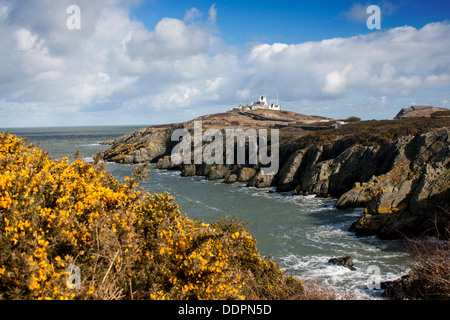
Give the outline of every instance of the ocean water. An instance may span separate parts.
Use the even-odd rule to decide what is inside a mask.
[[[224,216],[236,217],[245,221],[251,234],[258,242],[258,248],[263,256],[269,255],[290,273],[301,278],[325,283],[336,288],[339,293],[349,293],[359,299],[378,299],[382,291],[378,289],[381,281],[393,280],[408,272],[410,260],[404,249],[404,243],[399,240],[381,240],[374,237],[357,237],[347,230],[360,215],[363,209],[338,210],[334,208],[335,199],[325,199],[313,196],[293,196],[289,193],[272,193],[270,188],[264,189],[250,188],[241,183],[229,185],[218,181],[209,181],[201,177],[181,177],[178,171],[159,170],[151,164],[150,181],[141,185],[152,193],[169,192],[180,206],[180,210],[192,218],[197,218],[207,222],[217,220]],[[55,158],[72,157],[78,149],[85,161],[90,162],[94,153],[107,149],[99,143],[119,136],[140,128],[131,126],[116,126],[110,127],[21,128],[9,129],[10,132],[38,143]],[[127,176],[132,176],[132,165],[108,163],[105,168],[121,181]],[[351,254],[356,270],[328,264],[328,259]]]

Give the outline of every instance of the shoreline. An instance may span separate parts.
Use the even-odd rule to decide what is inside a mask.
[[[139,164],[144,163],[155,163],[159,169],[178,169],[182,176],[205,176],[210,180],[225,179],[225,183],[244,182],[259,188],[274,186],[277,191],[292,191],[294,195],[303,194],[314,194],[324,197],[332,196],[339,199],[336,204],[337,209],[360,207],[366,208],[365,212],[352,228],[357,235],[376,235],[381,238],[389,239],[420,235],[434,226],[431,217],[450,195],[446,177],[450,172],[447,168],[450,157],[450,131],[449,120],[445,118],[429,119],[412,119],[357,122],[334,129],[299,135],[293,134],[288,127],[280,130],[279,169],[272,174],[263,174],[262,164],[204,164],[187,164],[175,165],[170,156],[177,142],[170,140],[171,134],[181,128],[192,135],[196,125],[195,121],[162,127],[146,127],[109,141],[110,147],[96,155],[101,159],[121,163]],[[217,127],[217,121],[223,121],[222,126],[228,125],[220,114],[201,117],[204,121],[212,117],[211,123],[202,124],[204,129]],[[250,154],[249,146],[245,146],[245,153]],[[204,144],[205,151],[213,142]]]
[[[295,258],[297,262],[287,263],[288,256],[279,257],[270,252],[268,254],[275,258],[277,262],[281,264],[283,270],[293,274],[300,279],[315,282],[315,281],[324,280],[326,284],[332,285],[339,295],[343,296],[352,292],[357,299],[364,299],[368,300],[379,299],[385,299],[380,296],[384,290],[371,290],[364,287],[371,273],[367,273],[368,266],[376,263],[368,257],[363,258],[357,254],[354,263],[357,270],[352,271],[344,267],[331,265],[327,263],[329,259],[344,253],[339,250],[333,254],[321,256],[305,256]],[[274,187],[263,188],[247,187],[245,183],[237,182],[236,184],[228,185],[222,181],[216,180],[208,180],[203,176],[194,176],[182,177],[179,170],[156,169],[156,164],[151,164],[151,171],[158,171],[153,174],[164,176],[170,176],[177,181],[181,179],[187,181],[182,185],[187,185],[194,184],[193,189],[197,188],[196,186],[206,183],[211,183],[218,188],[226,188],[229,190],[239,190],[246,189],[246,195],[256,193],[252,196],[257,198],[264,197],[275,204],[285,199],[291,202],[309,202],[317,200],[335,202],[336,198],[322,198],[316,195],[300,196],[296,200],[287,192],[276,192]],[[357,237],[351,234],[345,229],[337,229],[329,236],[333,238],[334,232],[338,232],[356,240],[361,239],[366,243],[371,243],[375,246],[381,245],[378,250],[382,250],[384,246],[382,243],[389,244],[396,243],[397,241],[377,239],[376,237]],[[398,265],[400,273],[395,273],[391,271],[384,275],[385,270],[383,268],[382,281],[391,281],[401,277],[408,273],[409,268],[403,268],[404,262]],[[333,207],[321,205],[318,207],[323,210],[334,211],[337,215],[339,212]],[[347,212],[345,216],[353,216],[353,221],[357,218],[355,213],[351,214]],[[180,198],[174,193],[175,197],[181,206]],[[363,208],[355,209],[351,211],[362,211]],[[349,248],[347,252],[351,254],[353,249]],[[375,264],[379,265],[384,260],[381,260]],[[148,185],[151,189],[152,181],[151,180]],[[199,200],[202,204],[205,200]],[[343,213],[350,210],[343,210]]]

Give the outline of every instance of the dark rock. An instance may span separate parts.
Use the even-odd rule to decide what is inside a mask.
[[[173,169],[174,167],[174,165],[172,161],[170,156],[166,156],[164,157],[159,159],[156,165],[156,168],[159,169]]]
[[[196,175],[201,176],[208,176],[211,170],[212,165],[203,163],[204,164],[197,165],[196,168]]]
[[[355,184],[353,188],[342,195],[336,203],[336,208],[365,207],[365,211],[357,222],[353,224],[350,230],[361,236],[374,235],[384,239],[390,239],[401,238],[405,236],[423,236],[425,232],[436,231],[433,220],[450,197],[449,181],[450,175],[450,132],[447,128],[418,135],[413,138],[403,138],[401,142],[396,143],[398,158],[394,162],[392,169],[387,173],[374,177],[368,181],[360,184]]]
[[[363,140],[357,139],[351,134],[339,136],[339,132],[314,143],[308,140],[286,139],[280,147],[280,171],[274,175],[262,175],[258,165],[206,165],[174,166],[180,169],[185,176],[196,175],[206,176],[209,180],[224,179],[231,183],[236,177],[237,181],[248,181],[248,185],[260,188],[275,186],[279,192],[293,191],[293,194],[314,194],[324,197],[330,196],[337,197],[336,209],[364,207],[364,212],[358,221],[352,225],[352,230],[358,235],[376,235],[382,238],[398,238],[422,234],[433,226],[429,223],[437,211],[450,199],[450,130],[445,122],[441,129],[437,128],[413,135],[401,130],[387,139],[378,136],[377,132],[369,139]],[[158,162],[157,168],[171,168],[172,164],[167,156],[178,142],[170,139],[172,131],[180,127],[191,131],[194,123],[189,122],[181,124],[143,128],[109,142],[112,146],[98,155],[104,160],[125,163]],[[210,125],[219,125],[221,120],[215,120]]]
[[[229,184],[237,182],[237,175],[235,174],[229,174],[228,176],[227,174],[227,178],[226,176],[224,182]]]
[[[335,265],[343,266],[348,268],[351,270],[356,270],[353,265],[353,260],[351,256],[345,256],[341,257],[333,258],[329,259],[328,263]]]
[[[121,163],[142,163],[155,161],[165,154],[167,149],[167,143],[170,136],[165,130],[152,128],[151,126],[146,128],[143,128],[120,137],[112,141],[108,141],[108,143],[113,144],[108,149],[101,153],[103,160]]]
[[[272,186],[272,182],[274,178],[274,175],[272,174],[263,175],[260,170],[253,178],[249,181],[248,186],[253,187],[262,188],[266,188]]]
[[[183,165],[182,169],[181,176],[186,176],[184,177],[190,176],[194,176],[196,173],[196,166],[193,164],[185,164],[187,165]]]
[[[215,180],[224,179],[225,176],[229,170],[226,166],[219,164],[220,165],[212,166],[208,175],[207,174],[207,179],[210,180]]]
[[[276,181],[277,185],[290,185],[293,181],[296,173],[302,162],[305,153],[305,149],[301,149],[296,151],[291,155],[289,157],[280,171],[277,175]]]
[[[443,285],[436,281],[431,281],[420,275],[420,272],[416,272],[415,268],[407,274],[398,279],[384,283],[385,290],[382,295],[383,296],[391,300],[448,300],[449,298],[447,290],[448,286]]]
[[[250,180],[256,175],[257,171],[256,169],[248,167],[245,167],[240,170],[239,171],[238,178],[236,179],[240,182],[246,182]]]

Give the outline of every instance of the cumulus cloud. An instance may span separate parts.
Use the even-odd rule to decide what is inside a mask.
[[[209,11],[209,17],[208,19],[210,23],[215,24],[217,19],[217,10],[214,3],[210,8]]]
[[[197,19],[201,17],[202,17],[202,12],[198,9],[193,7],[186,11],[186,12],[185,16],[183,20],[184,22],[189,23],[196,20]]]
[[[239,51],[222,43],[219,51],[216,46],[220,41],[215,32],[214,25],[221,10],[212,5],[206,15],[195,8],[188,9],[183,20],[167,17],[161,18],[153,30],[147,29],[141,22],[130,19],[128,2],[109,0],[99,1],[79,0],[82,22],[82,30],[68,30],[66,26],[66,8],[74,2],[70,0],[14,1],[0,0],[0,115],[0,125],[5,126],[12,122],[18,125],[29,125],[39,118],[39,125],[54,124],[72,124],[69,119],[78,119],[76,124],[109,121],[116,124],[126,120],[137,122],[158,122],[181,121],[183,117],[225,110],[265,93],[273,101],[278,93],[283,104],[294,111],[327,115],[365,115],[371,106],[387,107],[391,103],[395,108],[404,106],[398,104],[421,99],[434,90],[448,91],[450,84],[449,42],[445,41],[450,31],[449,23],[431,23],[420,29],[403,27],[346,38],[337,38],[294,44],[258,44]]]
[[[349,20],[355,21],[360,23],[366,21],[370,15],[367,12],[367,8],[371,5],[377,5],[380,7],[382,16],[390,16],[398,9],[399,5],[388,1],[382,1],[378,3],[365,2],[365,4],[359,3],[355,3],[346,11],[341,14]]]

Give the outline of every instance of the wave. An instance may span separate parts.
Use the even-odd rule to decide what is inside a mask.
[[[84,144],[78,146],[80,147],[88,147],[101,146],[101,144],[99,143],[93,143],[89,144]]]
[[[282,269],[287,273],[305,281],[311,281],[318,282],[322,285],[332,287],[338,295],[350,293],[357,299],[379,299],[382,292],[381,286],[381,282],[394,280],[400,277],[410,270],[407,268],[396,270],[390,270],[383,268],[381,264],[374,261],[365,261],[354,259],[354,264],[355,270],[351,270],[343,266],[335,265],[328,263],[329,257],[313,255],[306,257],[300,257],[293,255],[288,255],[280,259],[282,262]]]
[[[408,269],[402,264],[403,254],[388,242],[372,237],[359,238],[347,230],[361,213],[361,209],[357,208],[353,209],[339,210],[334,207],[336,199],[330,198],[321,198],[314,195],[304,195],[292,196],[292,192],[276,192],[275,188],[263,188],[247,187],[245,183],[224,184],[222,180],[207,180],[204,176],[182,177],[177,170],[151,170],[151,182],[145,186],[150,189],[155,188],[169,191],[179,202],[181,210],[190,216],[202,219],[216,220],[225,214],[244,219],[249,223],[249,229],[260,245],[261,252],[271,255],[275,260],[280,261],[280,266],[300,278],[325,282],[341,291],[350,290],[357,298],[370,299],[376,297],[378,291],[370,289],[368,285],[372,273],[370,267],[379,267],[383,281],[398,278]],[[350,270],[344,267],[327,264],[329,258],[349,255],[353,257],[356,270]],[[120,163],[116,173],[122,175],[131,170]]]
[[[156,175],[161,176],[172,176],[176,177],[180,176],[180,172],[172,170],[160,169],[156,169],[158,170],[154,171]]]

